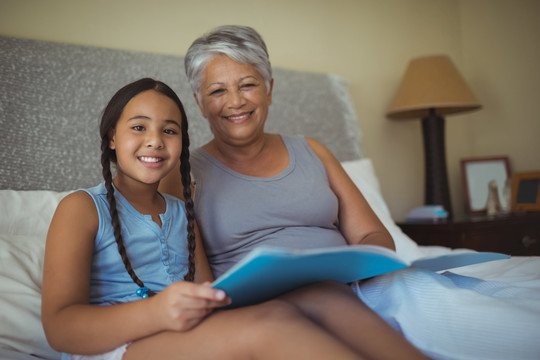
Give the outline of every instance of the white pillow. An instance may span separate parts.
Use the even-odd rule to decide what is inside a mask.
[[[405,234],[400,229],[392,218],[389,210],[380,190],[380,185],[373,166],[371,159],[367,158],[357,160],[342,162],[342,166],[359,189],[381,221],[390,233],[394,240],[396,247],[396,253],[406,261],[411,261],[423,256],[422,252],[416,243]]]
[[[49,191],[24,191],[0,190],[0,264],[0,354],[2,359],[20,359],[16,354],[26,354],[27,359],[30,355],[45,359],[59,359],[60,355],[49,347],[45,338],[41,322],[41,292],[42,270],[46,235],[50,221],[59,202],[67,193],[60,193]]]
[[[58,204],[63,197],[70,192],[39,191],[41,190],[30,191],[0,190],[0,213],[3,215],[0,218],[0,233],[6,234],[29,235],[43,236],[47,233],[50,222]]]
[[[0,354],[2,359],[8,359],[7,352],[20,353],[46,359],[60,359],[60,355],[49,347],[45,337],[41,322],[41,288],[43,257],[45,242],[44,237],[7,234],[0,234],[0,282],[1,286],[0,297]]]

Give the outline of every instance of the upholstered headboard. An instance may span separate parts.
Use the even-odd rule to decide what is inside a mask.
[[[189,120],[192,148],[200,146],[211,138],[211,133],[195,102],[183,69],[183,57],[5,37],[0,37],[0,98],[1,150],[0,189],[29,190],[40,189],[62,191],[94,185],[101,181],[98,124],[101,112],[114,92],[128,83],[142,77],[151,77],[164,81],[176,91],[184,103]],[[302,134],[316,138],[326,144],[341,161],[362,158],[358,123],[345,81],[337,76],[279,69],[274,69],[274,83],[273,102],[267,123],[267,131],[288,134]]]

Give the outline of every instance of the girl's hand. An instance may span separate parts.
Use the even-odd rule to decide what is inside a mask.
[[[210,313],[216,308],[230,304],[231,301],[222,290],[211,288],[209,282],[198,284],[189,282],[181,281],[172,284],[156,295],[148,299],[152,304],[154,309],[153,314],[157,314],[157,317],[166,330],[181,331],[186,331],[192,329],[197,325]]]

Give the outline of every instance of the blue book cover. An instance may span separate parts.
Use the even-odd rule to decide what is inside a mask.
[[[301,286],[320,281],[331,280],[347,283],[402,269],[410,266],[435,271],[444,270],[483,262],[509,258],[509,255],[481,252],[459,253],[420,259],[410,264],[399,258],[397,254],[392,250],[377,246],[365,245],[353,245],[327,248],[304,250],[299,250],[283,248],[261,247],[255,249],[213,283],[213,287],[224,290],[232,300],[230,307],[237,307],[249,305],[264,301]]]

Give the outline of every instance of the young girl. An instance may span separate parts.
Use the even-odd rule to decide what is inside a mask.
[[[308,358],[313,359],[359,359],[361,353],[343,342],[331,332],[313,321],[297,308],[284,300],[269,301],[260,305],[225,311],[213,311],[230,302],[225,293],[208,285],[212,278],[194,218],[190,184],[189,145],[187,118],[180,100],[167,85],[151,79],[141,79],[122,88],[112,98],[103,113],[100,128],[104,183],[92,188],[74,192],[60,202],[49,228],[45,256],[42,295],[42,320],[47,339],[53,348],[75,359],[244,359]],[[157,192],[160,180],[175,167],[179,158],[184,201]],[[113,179],[111,163],[115,164],[116,174]]]

